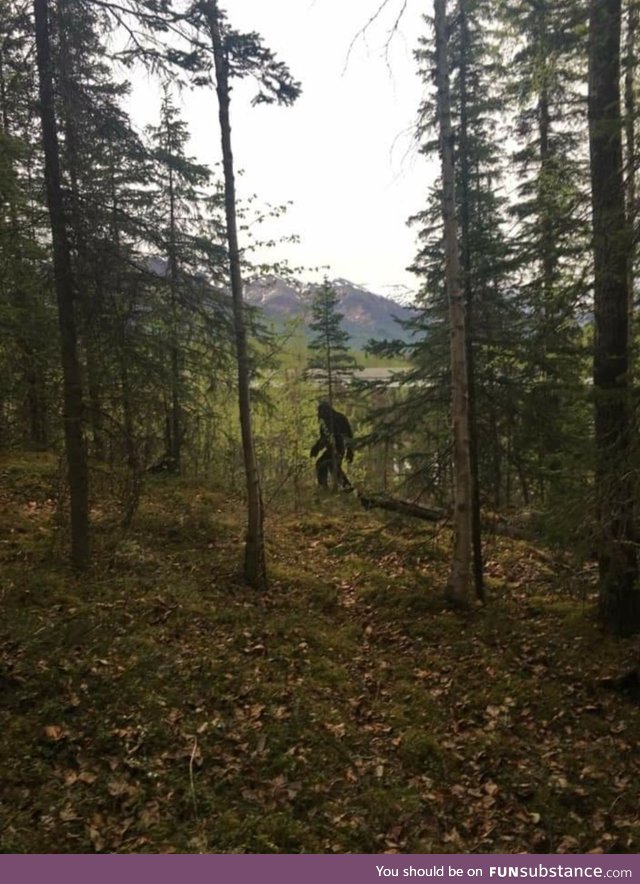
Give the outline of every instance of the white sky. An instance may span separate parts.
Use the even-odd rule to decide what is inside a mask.
[[[425,28],[421,16],[428,3],[410,0],[386,57],[385,45],[389,31],[402,5],[402,0],[390,0],[381,18],[354,44],[347,63],[348,46],[377,9],[381,0],[228,0],[222,4],[234,29],[258,32],[302,84],[302,95],[292,107],[250,106],[251,93],[237,85],[233,92],[231,109],[236,170],[244,170],[237,183],[240,197],[255,193],[261,203],[294,202],[283,221],[265,223],[256,234],[262,239],[297,233],[300,245],[284,244],[270,251],[274,259],[288,258],[290,265],[323,266],[330,277],[344,277],[384,294],[393,286],[417,287],[415,278],[405,270],[416,252],[414,231],[406,226],[407,217],[423,208],[434,171],[418,154],[413,138],[413,126],[424,87],[417,77],[412,52]],[[183,92],[180,101],[192,134],[191,153],[210,165],[219,159],[216,100],[213,91]],[[140,82],[134,93],[132,112],[138,123],[157,122],[159,102],[146,83]]]

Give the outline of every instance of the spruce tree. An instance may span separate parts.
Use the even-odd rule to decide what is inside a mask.
[[[513,114],[512,136],[518,144],[511,157],[518,183],[516,197],[512,205],[511,263],[520,314],[519,357],[513,427],[515,447],[529,477],[526,484],[527,498],[534,493],[539,506],[555,500],[562,508],[575,481],[567,466],[577,457],[586,455],[583,442],[590,430],[572,406],[583,394],[586,367],[580,320],[585,318],[587,308],[590,237],[587,220],[588,183],[583,155],[587,138],[582,85],[586,77],[585,9],[577,0],[527,0],[517,3],[506,0],[500,5],[506,45],[510,47],[504,94],[506,106]]]
[[[346,374],[352,374],[357,365],[355,358],[349,351],[350,335],[341,327],[344,316],[338,311],[339,295],[326,278],[322,285],[313,292],[311,303],[311,318],[309,322],[309,328],[312,334],[309,345],[312,354],[307,361],[307,367],[326,388],[326,399],[333,408],[336,387],[344,380]]]
[[[0,383],[0,445],[21,444],[38,448],[45,448],[51,441],[56,409],[52,398],[56,368],[56,335],[55,298],[48,275],[41,271],[49,260],[45,222],[46,208],[43,202],[44,187],[40,140],[32,124],[33,114],[37,101],[37,84],[30,58],[32,50],[32,24],[25,9],[4,1],[0,6],[0,192],[2,196],[0,215]]]
[[[634,497],[630,471],[631,429],[628,375],[628,267],[631,239],[625,218],[620,80],[621,0],[589,0],[589,123],[592,193],[594,257],[594,314],[595,330],[593,374],[595,415],[597,522],[597,542],[600,584],[600,613],[605,626],[614,633],[628,635],[640,630],[640,592],[634,530]]]
[[[77,320],[75,310],[75,283],[72,270],[70,245],[67,233],[67,215],[63,199],[59,142],[59,126],[56,112],[54,86],[54,70],[50,31],[50,11],[49,0],[34,0],[35,33],[39,79],[40,114],[45,168],[46,189],[52,236],[54,271],[60,329],[63,385],[65,444],[70,495],[71,537],[71,561],[77,569],[85,568],[89,561],[89,514],[87,454],[83,428],[83,390],[77,340]]]
[[[469,596],[472,548],[472,529],[471,516],[473,487],[470,451],[469,388],[467,332],[456,214],[454,162],[450,94],[446,6],[446,0],[434,0],[434,20],[436,57],[435,76],[437,95],[437,114],[442,170],[442,204],[443,234],[446,270],[445,279],[449,308],[452,411],[454,489],[454,512],[453,517],[454,545],[450,580],[447,589],[447,598],[456,605],[467,605]]]
[[[492,5],[483,0],[457,0],[446,17],[447,57],[450,70],[450,110],[455,169],[454,197],[459,230],[461,283],[467,316],[466,357],[468,380],[474,574],[477,595],[483,597],[482,558],[480,535],[480,490],[495,500],[501,495],[502,473],[496,460],[502,449],[502,428],[496,401],[497,379],[503,367],[497,362],[495,341],[506,339],[505,330],[513,320],[514,312],[508,301],[507,250],[504,233],[504,198],[500,193],[504,157],[499,144],[499,105],[495,84],[499,77],[499,65],[492,50]],[[424,462],[443,463],[450,444],[446,434],[433,434],[433,426],[442,426],[450,398],[450,380],[443,368],[448,362],[450,320],[445,287],[446,264],[444,251],[441,200],[441,182],[430,189],[428,207],[411,221],[419,228],[419,252],[412,268],[422,279],[418,301],[422,314],[415,328],[419,337],[410,354],[416,367],[406,375],[411,386],[418,377],[426,390],[409,390],[407,401],[421,401],[432,450],[425,450]],[[437,149],[437,111],[431,89],[420,109],[419,135],[423,153],[431,158]],[[436,66],[431,37],[422,40],[417,56],[423,78],[429,83]],[[447,474],[437,469],[432,478],[441,485]]]
[[[164,312],[169,357],[168,376],[169,395],[166,422],[167,427],[165,461],[173,471],[180,472],[182,447],[185,431],[184,383],[185,342],[181,342],[180,337],[188,318],[188,302],[189,274],[195,272],[197,265],[197,221],[202,222],[201,211],[205,188],[210,178],[210,170],[186,157],[185,148],[189,137],[187,127],[180,117],[167,86],[165,86],[161,109],[161,120],[159,126],[150,128],[158,184],[153,190],[153,213],[157,232],[154,237],[161,254],[166,259],[167,304]]]

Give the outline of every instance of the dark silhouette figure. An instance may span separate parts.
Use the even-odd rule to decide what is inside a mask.
[[[328,402],[321,402],[318,408],[318,416],[320,427],[320,437],[311,449],[310,456],[314,457],[323,452],[315,463],[318,483],[321,487],[328,488],[329,477],[335,468],[337,484],[345,491],[352,491],[353,487],[342,469],[342,462],[345,455],[348,463],[352,462],[354,453],[352,445],[353,433],[349,421],[345,415],[332,409]]]

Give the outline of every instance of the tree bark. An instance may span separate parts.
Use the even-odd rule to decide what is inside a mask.
[[[253,437],[251,418],[249,359],[246,328],[244,317],[243,290],[240,255],[237,230],[235,184],[231,138],[229,72],[220,26],[218,8],[215,0],[209,0],[202,7],[206,16],[213,48],[223,165],[226,221],[238,372],[239,407],[247,494],[248,518],[244,564],[244,576],[250,586],[261,589],[267,587],[267,575],[264,543],[263,510],[260,479]]]
[[[466,345],[468,396],[469,449],[471,477],[471,521],[474,583],[477,598],[481,601],[485,599],[481,523],[478,443],[475,386],[475,365],[473,341],[473,318],[474,298],[471,259],[471,204],[468,126],[468,67],[469,31],[465,0],[460,1],[461,48],[460,75],[461,108],[460,113],[460,168],[462,188],[461,223],[461,236],[466,318]]]
[[[589,0],[589,113],[594,259],[594,312],[595,332],[593,369],[595,414],[596,481],[600,615],[607,629],[616,634],[630,634],[640,630],[640,592],[637,585],[637,568],[633,520],[633,490],[631,480],[631,430],[628,373],[628,267],[631,239],[625,216],[625,196],[622,151],[622,124],[620,100],[620,58],[621,0]]]
[[[370,494],[358,490],[358,499],[363,509],[379,509],[428,522],[437,523],[449,521],[452,514],[446,511],[423,506],[414,502],[377,493]],[[482,527],[489,534],[530,541],[536,541],[535,534],[525,528],[510,524],[496,516],[490,516],[484,522]]]
[[[70,499],[71,541],[71,561],[78,570],[87,567],[89,558],[88,464],[83,429],[83,402],[81,373],[78,355],[74,295],[74,287],[62,194],[57,124],[54,99],[53,72],[48,20],[48,0],[34,0],[35,31],[39,85],[40,113],[45,164],[46,192],[52,235],[54,272],[59,321],[63,380],[63,416]]]
[[[629,337],[630,347],[633,347],[633,328],[634,306],[633,289],[634,285],[635,241],[634,235],[636,215],[636,172],[637,154],[635,129],[636,103],[635,84],[637,67],[636,48],[639,20],[639,11],[638,0],[627,0],[626,56],[625,63],[624,94],[625,105],[626,189],[627,222],[632,237],[628,259],[628,289]]]
[[[177,473],[181,473],[182,428],[181,383],[180,355],[178,340],[178,268],[176,234],[175,191],[172,168],[169,164],[169,217],[168,270],[170,293],[170,362],[171,400],[169,422],[169,448],[168,455],[173,464],[173,468]],[[171,144],[167,138],[167,151],[171,150]]]
[[[426,521],[437,522],[441,522],[448,518],[449,514],[442,510],[438,510],[430,508],[408,501],[379,494],[368,494],[358,491],[358,499],[364,509],[378,508],[403,515],[410,516]]]
[[[79,76],[73,56],[74,42],[71,38],[74,21],[72,5],[66,0],[57,0],[56,32],[59,36],[59,91],[61,96],[60,123],[64,147],[62,162],[68,177],[68,220],[73,233],[73,242],[70,246],[70,256],[75,255],[75,262],[70,257],[76,294],[76,322],[78,337],[78,359],[81,363],[83,355],[89,407],[85,416],[91,429],[92,453],[97,460],[104,461],[106,453],[98,351],[96,343],[98,339],[98,324],[96,318],[100,301],[97,290],[91,290],[90,280],[93,275],[93,262],[89,246],[89,235],[83,215],[80,191],[80,137],[79,133],[76,84]]]
[[[436,52],[436,67],[437,105],[442,171],[442,210],[444,229],[444,245],[446,265],[446,286],[449,303],[451,360],[454,485],[454,544],[451,574],[446,593],[448,601],[457,606],[468,606],[471,569],[472,537],[471,517],[472,501],[472,481],[469,430],[466,315],[462,286],[458,242],[458,228],[455,210],[455,185],[453,139],[451,124],[446,6],[446,0],[434,0]]]

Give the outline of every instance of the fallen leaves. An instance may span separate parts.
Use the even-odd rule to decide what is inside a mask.
[[[46,725],[43,729],[46,739],[52,742],[59,742],[68,738],[69,736],[69,731],[64,727],[60,725]]]
[[[491,542],[489,572],[500,582],[487,609],[464,618],[444,611],[438,601],[446,575],[446,539],[415,528],[398,528],[358,513],[316,520],[312,544],[293,520],[273,525],[278,567],[272,591],[257,597],[235,582],[234,544],[243,531],[233,502],[185,501],[176,485],[169,506],[155,498],[141,518],[137,549],[153,555],[153,571],[109,564],[109,574],[91,575],[80,587],[62,577],[44,607],[16,570],[11,572],[6,642],[0,653],[14,708],[2,719],[9,751],[23,760],[20,766],[0,760],[12,817],[0,820],[20,849],[111,852],[196,850],[388,852],[596,852],[640,848],[640,828],[634,792],[640,769],[635,748],[640,730],[639,711],[610,692],[596,693],[597,675],[611,670],[619,649],[606,645],[576,605],[562,595],[543,557],[502,540]],[[209,507],[201,534],[181,548],[181,527],[171,519],[187,505]],[[175,531],[167,553],[157,541]],[[234,536],[219,533],[223,518]]]
[[[326,730],[336,738],[341,739],[345,737],[346,733],[346,725],[342,722],[334,724],[329,722],[325,722],[324,725],[325,730]]]
[[[65,786],[72,786],[78,783],[86,785],[93,785],[96,781],[98,777],[97,774],[87,770],[83,771],[67,770],[62,773],[62,775]]]

